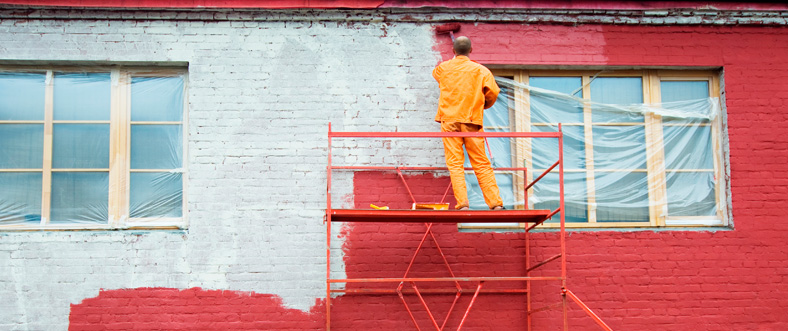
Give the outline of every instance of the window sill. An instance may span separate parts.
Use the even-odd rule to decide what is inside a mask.
[[[0,225],[0,232],[35,231],[104,231],[127,230],[182,230],[188,227],[187,223],[180,219],[155,219],[151,220],[139,219],[132,219],[121,225],[97,224],[63,224],[31,225],[22,224],[12,225]]]
[[[670,230],[674,231],[704,229],[721,230],[732,229],[732,227],[725,224],[723,220],[704,217],[688,217],[684,218],[667,219],[664,226],[655,226],[648,222],[627,222],[565,223],[565,228],[569,230],[594,230],[613,231],[618,230],[629,231],[636,230],[649,231]],[[476,232],[521,232],[525,229],[521,226],[493,226],[460,224],[459,231],[467,233]],[[555,222],[541,224],[532,231],[544,230],[547,231],[552,231],[560,229],[560,223]]]

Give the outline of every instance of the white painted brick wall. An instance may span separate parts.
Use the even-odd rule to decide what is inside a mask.
[[[66,330],[70,305],[97,295],[100,289],[155,287],[224,289],[279,294],[288,306],[306,310],[325,294],[325,229],[322,223],[325,205],[327,125],[331,120],[334,130],[361,131],[437,131],[440,127],[433,120],[438,92],[430,72],[439,59],[433,48],[434,34],[426,25],[317,22],[252,22],[109,20],[26,20],[0,19],[0,60],[189,62],[188,215],[191,223],[188,231],[113,231],[0,233],[0,329],[23,330]],[[443,159],[439,141],[400,141],[385,143],[398,151],[379,150],[385,142],[343,141],[349,149],[335,149],[335,161],[406,163],[414,165],[440,165]],[[334,184],[334,203],[348,205],[353,181],[347,174],[336,173]],[[336,277],[343,277],[340,252],[341,240],[334,241]]]

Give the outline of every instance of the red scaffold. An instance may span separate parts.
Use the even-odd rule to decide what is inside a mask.
[[[612,330],[571,291],[567,287],[567,278],[565,213],[560,213],[560,253],[530,266],[530,253],[529,232],[565,209],[564,192],[563,128],[559,123],[557,132],[483,132],[479,133],[445,132],[333,132],[329,122],[328,131],[327,206],[325,218],[326,228],[326,331],[331,329],[331,313],[332,293],[352,294],[396,294],[401,300],[417,330],[422,330],[404,297],[404,293],[415,294],[426,311],[432,326],[439,331],[444,330],[463,291],[460,281],[477,283],[471,301],[465,309],[458,326],[457,331],[462,329],[475,302],[480,293],[505,293],[526,295],[527,330],[531,330],[531,314],[553,308],[549,306],[535,309],[531,307],[531,281],[552,281],[561,283],[561,301],[564,330],[568,330],[567,297],[576,303],[604,330]],[[524,209],[493,211],[465,210],[433,210],[425,209],[403,210],[353,209],[332,209],[332,172],[341,170],[348,171],[364,170],[371,171],[396,171],[402,180],[415,205],[415,200],[400,170],[431,171],[447,171],[447,167],[363,166],[333,166],[332,161],[332,139],[358,138],[441,138],[446,137],[523,138],[558,139],[558,160],[531,182],[524,176]],[[425,231],[402,277],[378,278],[357,278],[331,279],[331,225],[335,222],[425,223]],[[455,275],[432,230],[433,223],[525,223],[525,275],[517,277],[459,277]],[[541,179],[557,168],[558,173],[559,205],[555,210],[542,210],[528,209],[528,190]],[[409,277],[414,262],[428,237],[434,243],[450,277],[430,278]],[[455,293],[455,298],[443,322],[436,319],[423,298],[422,293]],[[350,283],[390,283],[398,285],[392,288],[354,289],[332,289],[332,285]],[[560,276],[530,276],[530,272],[556,260],[560,260]],[[499,288],[483,291],[485,282],[514,282],[525,282],[525,288]],[[417,283],[453,282],[456,289],[420,289]],[[527,172],[526,167],[495,168],[495,170]],[[411,289],[405,289],[406,283]]]

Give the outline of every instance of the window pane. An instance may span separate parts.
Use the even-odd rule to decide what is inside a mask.
[[[111,94],[110,87],[110,74],[106,73],[73,73],[66,74],[56,73],[54,80],[54,108],[53,110],[54,120],[110,120],[110,98]]]
[[[708,81],[663,81],[660,83],[661,89],[661,99],[663,103],[691,100],[705,99],[709,97],[709,88]],[[663,123],[685,123],[693,121],[687,119],[667,117],[663,117]],[[672,105],[664,105],[667,107],[676,107]],[[685,104],[680,107],[687,107]]]
[[[53,168],[109,168],[109,149],[110,131],[109,124],[54,124],[53,129]]]
[[[40,173],[0,173],[0,206],[0,225],[4,225],[20,223],[39,223],[41,218],[42,174]]]
[[[594,164],[596,169],[646,169],[645,126],[594,126],[593,130]]]
[[[501,86],[501,90],[499,94],[496,102],[491,108],[484,110],[484,115],[483,122],[485,129],[486,129],[492,126],[499,127],[510,127],[510,107],[514,108],[514,96],[512,90],[505,86]]]
[[[711,126],[663,126],[666,165],[667,169],[713,169],[713,158],[711,136]]]
[[[134,218],[147,217],[182,217],[182,175],[179,173],[132,173],[130,180],[130,217]]]
[[[510,138],[488,138],[487,141],[490,151],[488,154],[493,156],[489,159],[494,167],[512,167],[512,156]],[[486,130],[486,132],[508,132],[501,130]],[[485,145],[485,150],[487,147]]]
[[[582,77],[530,77],[528,85],[541,88],[559,92],[565,94],[569,94],[582,99]]]
[[[131,121],[181,121],[183,112],[183,77],[133,77],[131,87]]]
[[[587,222],[588,217],[587,208],[587,195],[586,172],[564,172],[565,185],[564,189],[565,205],[567,211],[566,222],[578,223],[583,222]],[[545,209],[554,210],[558,208],[560,204],[559,195],[559,176],[556,169],[541,179],[533,187],[533,194],[529,196],[529,203],[533,203],[533,209]],[[560,212],[555,215],[546,223],[559,223],[561,214]],[[540,174],[533,173],[534,180]]]
[[[600,77],[593,80],[590,85],[591,95],[591,100],[596,103],[620,105],[639,104],[643,104],[643,90],[641,77]],[[619,111],[606,107],[600,107],[595,105],[592,110],[592,121],[596,123],[619,122],[643,122],[644,118],[641,114]]]
[[[510,138],[488,138],[485,144],[485,150],[493,168],[504,167],[512,167],[512,158]],[[471,167],[470,160],[466,151],[464,151],[464,167]],[[508,130],[485,130],[485,132],[508,132]]]
[[[0,120],[43,120],[45,107],[45,74],[19,73],[0,73]]]
[[[563,126],[564,139],[563,154],[566,169],[585,169],[585,146],[584,127],[580,126]],[[553,165],[558,159],[558,139],[552,138],[536,138],[532,140],[533,169],[546,169]],[[557,127],[541,126],[532,126],[532,132],[553,132],[557,131]]]
[[[173,169],[180,168],[182,164],[182,134],[180,125],[131,125],[131,169]]]
[[[709,88],[708,81],[661,81],[660,84],[662,102],[669,102],[689,100],[708,98],[709,96]]]
[[[53,172],[52,176],[51,217],[50,223],[108,223],[108,192],[109,188],[108,173],[104,172]]]
[[[716,215],[716,202],[714,194],[715,188],[714,174],[710,172],[668,172],[666,175],[667,185],[668,207],[668,216],[712,216]]]
[[[557,98],[535,92],[531,94],[530,103],[531,119],[532,123],[583,123],[583,105],[581,101]],[[582,97],[582,81],[581,77],[531,77],[528,85],[567,94],[573,94],[577,97]]]
[[[590,85],[591,89],[591,100],[598,103],[615,104],[634,104],[643,103],[643,98],[642,77],[598,77],[592,81]]]
[[[490,208],[485,202],[476,176],[473,174],[466,174],[466,185],[468,192],[469,205],[471,209],[476,209],[485,210]],[[508,209],[514,209],[514,196],[512,188],[513,186],[512,179],[512,175],[508,174],[496,174],[495,177],[504,206]]]
[[[647,174],[644,172],[595,172],[595,179],[597,215],[597,222],[649,222],[648,191]]]
[[[0,124],[0,168],[5,169],[41,169],[43,166],[43,133],[44,129],[42,124]]]
[[[665,156],[667,169],[713,169],[713,157],[711,141],[711,126],[701,126],[702,123],[708,125],[709,121],[663,118],[663,122],[686,124],[682,126],[663,126],[663,133],[665,144]],[[667,185],[668,217],[693,216],[716,216],[715,181],[713,172],[672,172],[668,170],[666,174]],[[670,102],[709,98],[709,84],[707,80],[702,81],[662,81],[660,85],[662,102]]]

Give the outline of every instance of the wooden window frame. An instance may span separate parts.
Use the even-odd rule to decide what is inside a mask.
[[[591,106],[585,106],[583,116],[583,123],[563,123],[564,126],[583,125],[585,140],[585,169],[568,169],[564,172],[586,172],[587,198],[587,222],[579,223],[565,223],[566,228],[601,228],[722,227],[730,225],[727,197],[730,195],[724,182],[725,172],[722,144],[723,135],[721,114],[710,123],[712,138],[713,172],[716,179],[715,188],[715,197],[717,208],[716,216],[677,216],[669,217],[663,214],[667,209],[667,189],[663,134],[663,123],[661,115],[645,114],[643,123],[593,123],[591,115]],[[643,125],[645,129],[646,157],[646,167],[649,195],[649,222],[596,222],[593,141],[593,126]],[[508,77],[519,83],[528,84],[531,77],[580,77],[582,82],[582,98],[590,102],[592,77],[640,77],[642,82],[644,104],[657,104],[661,102],[661,92],[660,85],[662,81],[708,81],[709,96],[720,98],[720,73],[715,70],[674,70],[652,69],[624,70],[564,70],[492,69],[493,74],[500,77]],[[528,92],[517,90],[512,111],[515,119],[509,123],[514,132],[531,132],[530,99]],[[532,159],[532,145],[529,139],[516,139],[512,144],[513,156],[513,164],[524,164],[528,170],[526,175],[529,183],[534,179],[534,173],[540,174],[543,169],[534,169]],[[522,176],[515,173],[513,186],[515,201],[524,201]],[[461,229],[483,229],[494,230],[523,228],[523,223],[518,226],[487,226],[465,225]],[[560,223],[545,223],[538,228],[548,229],[560,227]],[[533,208],[533,199],[529,199],[530,203],[529,208]],[[695,169],[683,169],[679,171],[691,171]],[[709,171],[709,169],[696,169],[700,171]],[[533,194],[533,187],[527,194]],[[515,208],[523,208],[522,203]]]
[[[38,225],[18,224],[0,224],[0,231],[63,230],[106,230],[129,229],[184,229],[188,227],[187,203],[188,171],[188,150],[187,145],[188,123],[188,72],[185,68],[171,67],[78,66],[0,66],[0,72],[19,73],[46,73],[44,120],[27,121],[11,120],[0,120],[0,124],[44,124],[44,134],[43,163],[42,168],[30,169],[0,169],[0,173],[13,172],[42,172],[42,188],[41,221]],[[130,192],[130,177],[132,172],[158,172],[173,171],[169,169],[131,169],[130,163],[131,139],[131,124],[154,124],[181,125],[182,137],[182,165],[179,171],[182,175],[182,217],[129,218]],[[96,224],[50,224],[51,198],[51,184],[52,172],[108,172],[109,180],[108,203],[108,219],[106,223]],[[111,82],[110,93],[110,121],[89,121],[53,120],[54,96],[54,73],[109,73]],[[53,125],[62,123],[73,124],[110,124],[109,168],[101,169],[52,169]],[[181,121],[173,122],[131,122],[131,81],[131,77],[183,77],[183,112]]]

